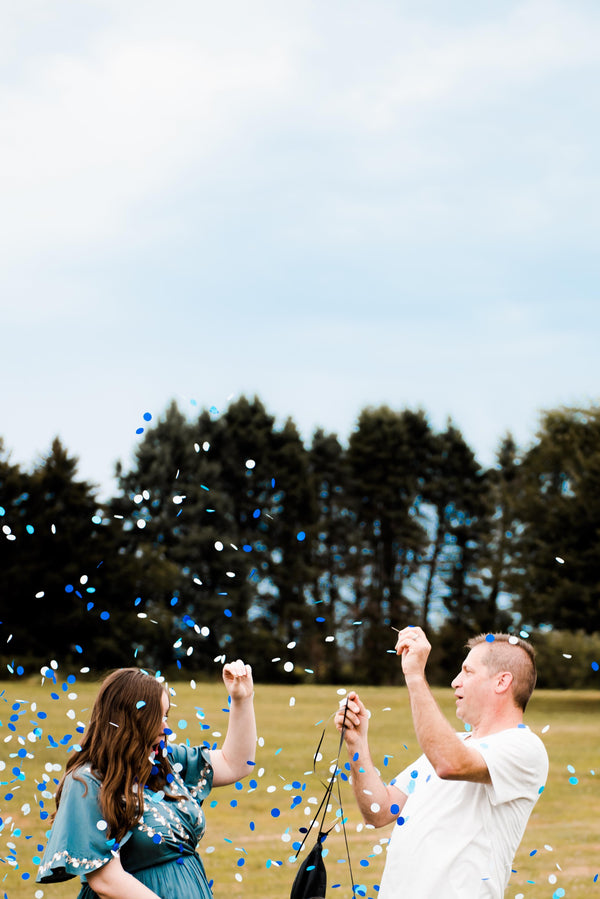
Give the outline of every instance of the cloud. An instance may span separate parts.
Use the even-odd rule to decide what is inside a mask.
[[[0,96],[3,187],[7,203],[0,224],[0,238],[14,260],[24,259],[36,248],[49,253],[67,246],[75,252],[109,244],[134,246],[161,234],[161,227],[146,214],[161,197],[186,190],[188,181],[209,191],[230,176],[244,197],[253,197],[266,184],[284,182],[283,205],[296,175],[301,221],[303,195],[319,205],[320,233],[335,226],[352,241],[361,220],[380,230],[414,230],[414,222],[455,221],[454,188],[431,189],[438,179],[465,175],[464,161],[499,136],[489,129],[489,109],[508,96],[520,110],[519,94],[562,72],[596,64],[599,18],[574,5],[532,2],[506,6],[501,13],[458,25],[409,15],[405,8],[374,3],[362,22],[358,8],[342,4],[279,8],[270,3],[213,5],[178,2],[167,10],[159,4],[100,4],[93,18],[71,24],[68,38],[57,38],[70,13],[64,3],[54,3],[57,19],[40,49],[40,30],[49,15],[40,5],[32,23],[27,5],[9,30],[23,41],[35,31],[34,50],[19,62],[20,78],[6,80]],[[545,215],[534,197],[521,196],[498,214],[499,219],[540,221]],[[481,115],[477,134],[449,116]],[[398,190],[407,214],[398,216]],[[292,215],[284,227],[294,234]]]

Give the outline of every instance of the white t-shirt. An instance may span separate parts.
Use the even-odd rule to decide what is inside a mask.
[[[502,897],[510,876],[513,858],[521,840],[531,811],[545,784],[548,772],[548,757],[543,742],[524,725],[474,740],[469,734],[457,734],[458,738],[467,740],[485,758],[492,784],[439,779],[424,754],[391,782],[408,797],[392,832],[378,899],[498,899]]]

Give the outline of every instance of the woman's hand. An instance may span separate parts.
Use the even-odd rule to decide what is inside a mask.
[[[253,696],[254,689],[251,666],[246,664],[240,659],[224,665],[222,675],[227,690],[232,699],[244,699]]]
[[[210,755],[213,768],[213,786],[220,786],[232,783],[250,774],[255,757],[257,736],[253,702],[252,698],[254,690],[251,667],[239,659],[223,666],[223,679],[231,700],[227,733],[221,750],[211,750]]]

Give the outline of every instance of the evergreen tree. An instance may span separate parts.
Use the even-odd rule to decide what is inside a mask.
[[[363,624],[356,631],[364,671],[370,681],[376,683],[388,676],[383,663],[385,650],[390,643],[390,625],[414,620],[415,607],[404,588],[417,569],[428,537],[420,513],[420,506],[428,462],[432,449],[431,432],[424,413],[407,410],[397,413],[384,406],[377,409],[366,409],[360,415],[357,428],[350,437],[348,455],[354,511],[358,522],[359,542],[356,548],[360,559],[360,574],[355,586],[356,601],[355,616]]]
[[[506,631],[512,625],[511,602],[511,592],[514,582],[514,548],[517,537],[518,523],[516,519],[515,500],[518,495],[521,471],[519,454],[513,437],[508,433],[501,441],[497,455],[497,464],[486,473],[489,495],[489,509],[488,513],[489,531],[487,543],[480,560],[481,571],[487,593],[485,603],[481,605],[479,620],[482,631]]]
[[[427,627],[431,600],[435,585],[449,613],[458,625],[473,626],[478,619],[483,597],[479,561],[483,548],[486,526],[485,518],[487,489],[484,476],[472,451],[457,428],[450,422],[445,431],[432,437],[433,448],[428,475],[423,494],[429,515],[430,547],[425,562],[427,571],[421,616],[422,627]]]
[[[130,663],[134,653],[133,608],[124,608],[121,591],[136,579],[136,567],[120,557],[111,529],[105,525],[92,485],[76,479],[77,463],[56,437],[49,453],[32,474],[25,474],[3,464],[0,476],[5,516],[15,540],[0,543],[3,590],[1,619],[13,635],[12,650],[22,658],[38,665],[53,658],[62,661],[103,667]]]
[[[600,408],[593,407],[589,409],[567,408],[544,413],[535,443],[523,458],[519,492],[516,501],[516,512],[521,523],[515,553],[515,590],[518,594],[517,606],[525,624],[536,626],[546,624],[558,629],[581,629],[589,634],[600,629]]]
[[[313,581],[311,595],[316,615],[323,618],[327,636],[335,638],[325,645],[322,638],[314,641],[312,651],[313,664],[323,681],[332,683],[341,679],[341,661],[344,657],[344,673],[352,671],[352,660],[349,655],[351,629],[348,624],[349,612],[349,600],[358,571],[356,547],[356,516],[349,499],[349,474],[346,454],[335,434],[326,434],[319,428],[313,436],[309,457],[318,514],[315,536],[312,547]]]

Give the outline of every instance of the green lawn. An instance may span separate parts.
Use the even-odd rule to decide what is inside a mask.
[[[338,688],[327,686],[256,686],[256,705],[260,743],[254,775],[258,786],[253,790],[245,780],[242,791],[232,786],[215,791],[207,802],[207,831],[200,847],[209,876],[214,879],[214,896],[241,899],[288,896],[296,867],[290,860],[299,828],[307,825],[323,793],[320,778],[327,779],[329,765],[337,751],[338,738],[330,718],[339,701]],[[562,888],[567,899],[600,897],[600,839],[598,812],[600,805],[600,692],[538,692],[531,701],[527,722],[545,740],[551,763],[548,785],[533,814],[515,862],[507,898],[546,899]],[[44,773],[59,778],[66,758],[65,746],[51,747],[49,735],[57,742],[67,733],[77,742],[76,722],[85,721],[97,686],[78,682],[64,689],[60,679],[57,685],[21,680],[0,683],[0,768],[0,816],[4,823],[0,836],[0,897],[60,899],[77,896],[78,881],[41,887],[34,884],[36,861],[48,824],[40,820],[40,791],[35,787]],[[387,780],[419,754],[408,711],[406,691],[400,688],[364,688],[359,692],[372,712],[370,734],[373,756]],[[227,723],[225,689],[219,684],[178,684],[169,722],[180,740],[221,742]],[[366,886],[365,895],[374,898],[385,859],[385,844],[391,827],[378,831],[363,827],[352,801],[351,787],[342,785],[355,881]],[[334,831],[327,841],[328,899],[347,899],[351,896],[343,835]],[[455,720],[452,690],[436,690],[437,699],[450,720]],[[316,775],[312,773],[312,755],[327,720],[328,729]],[[43,728],[43,735],[33,743],[27,738],[36,723]],[[13,731],[9,729],[10,717],[21,713]],[[24,748],[33,758],[18,758]],[[44,798],[46,808],[54,809],[53,801]],[[294,796],[303,798],[292,810]],[[202,708],[205,718],[198,719],[197,709]],[[335,808],[328,821],[335,822]],[[19,700],[27,703],[13,709]],[[18,867],[6,861],[15,858]]]

